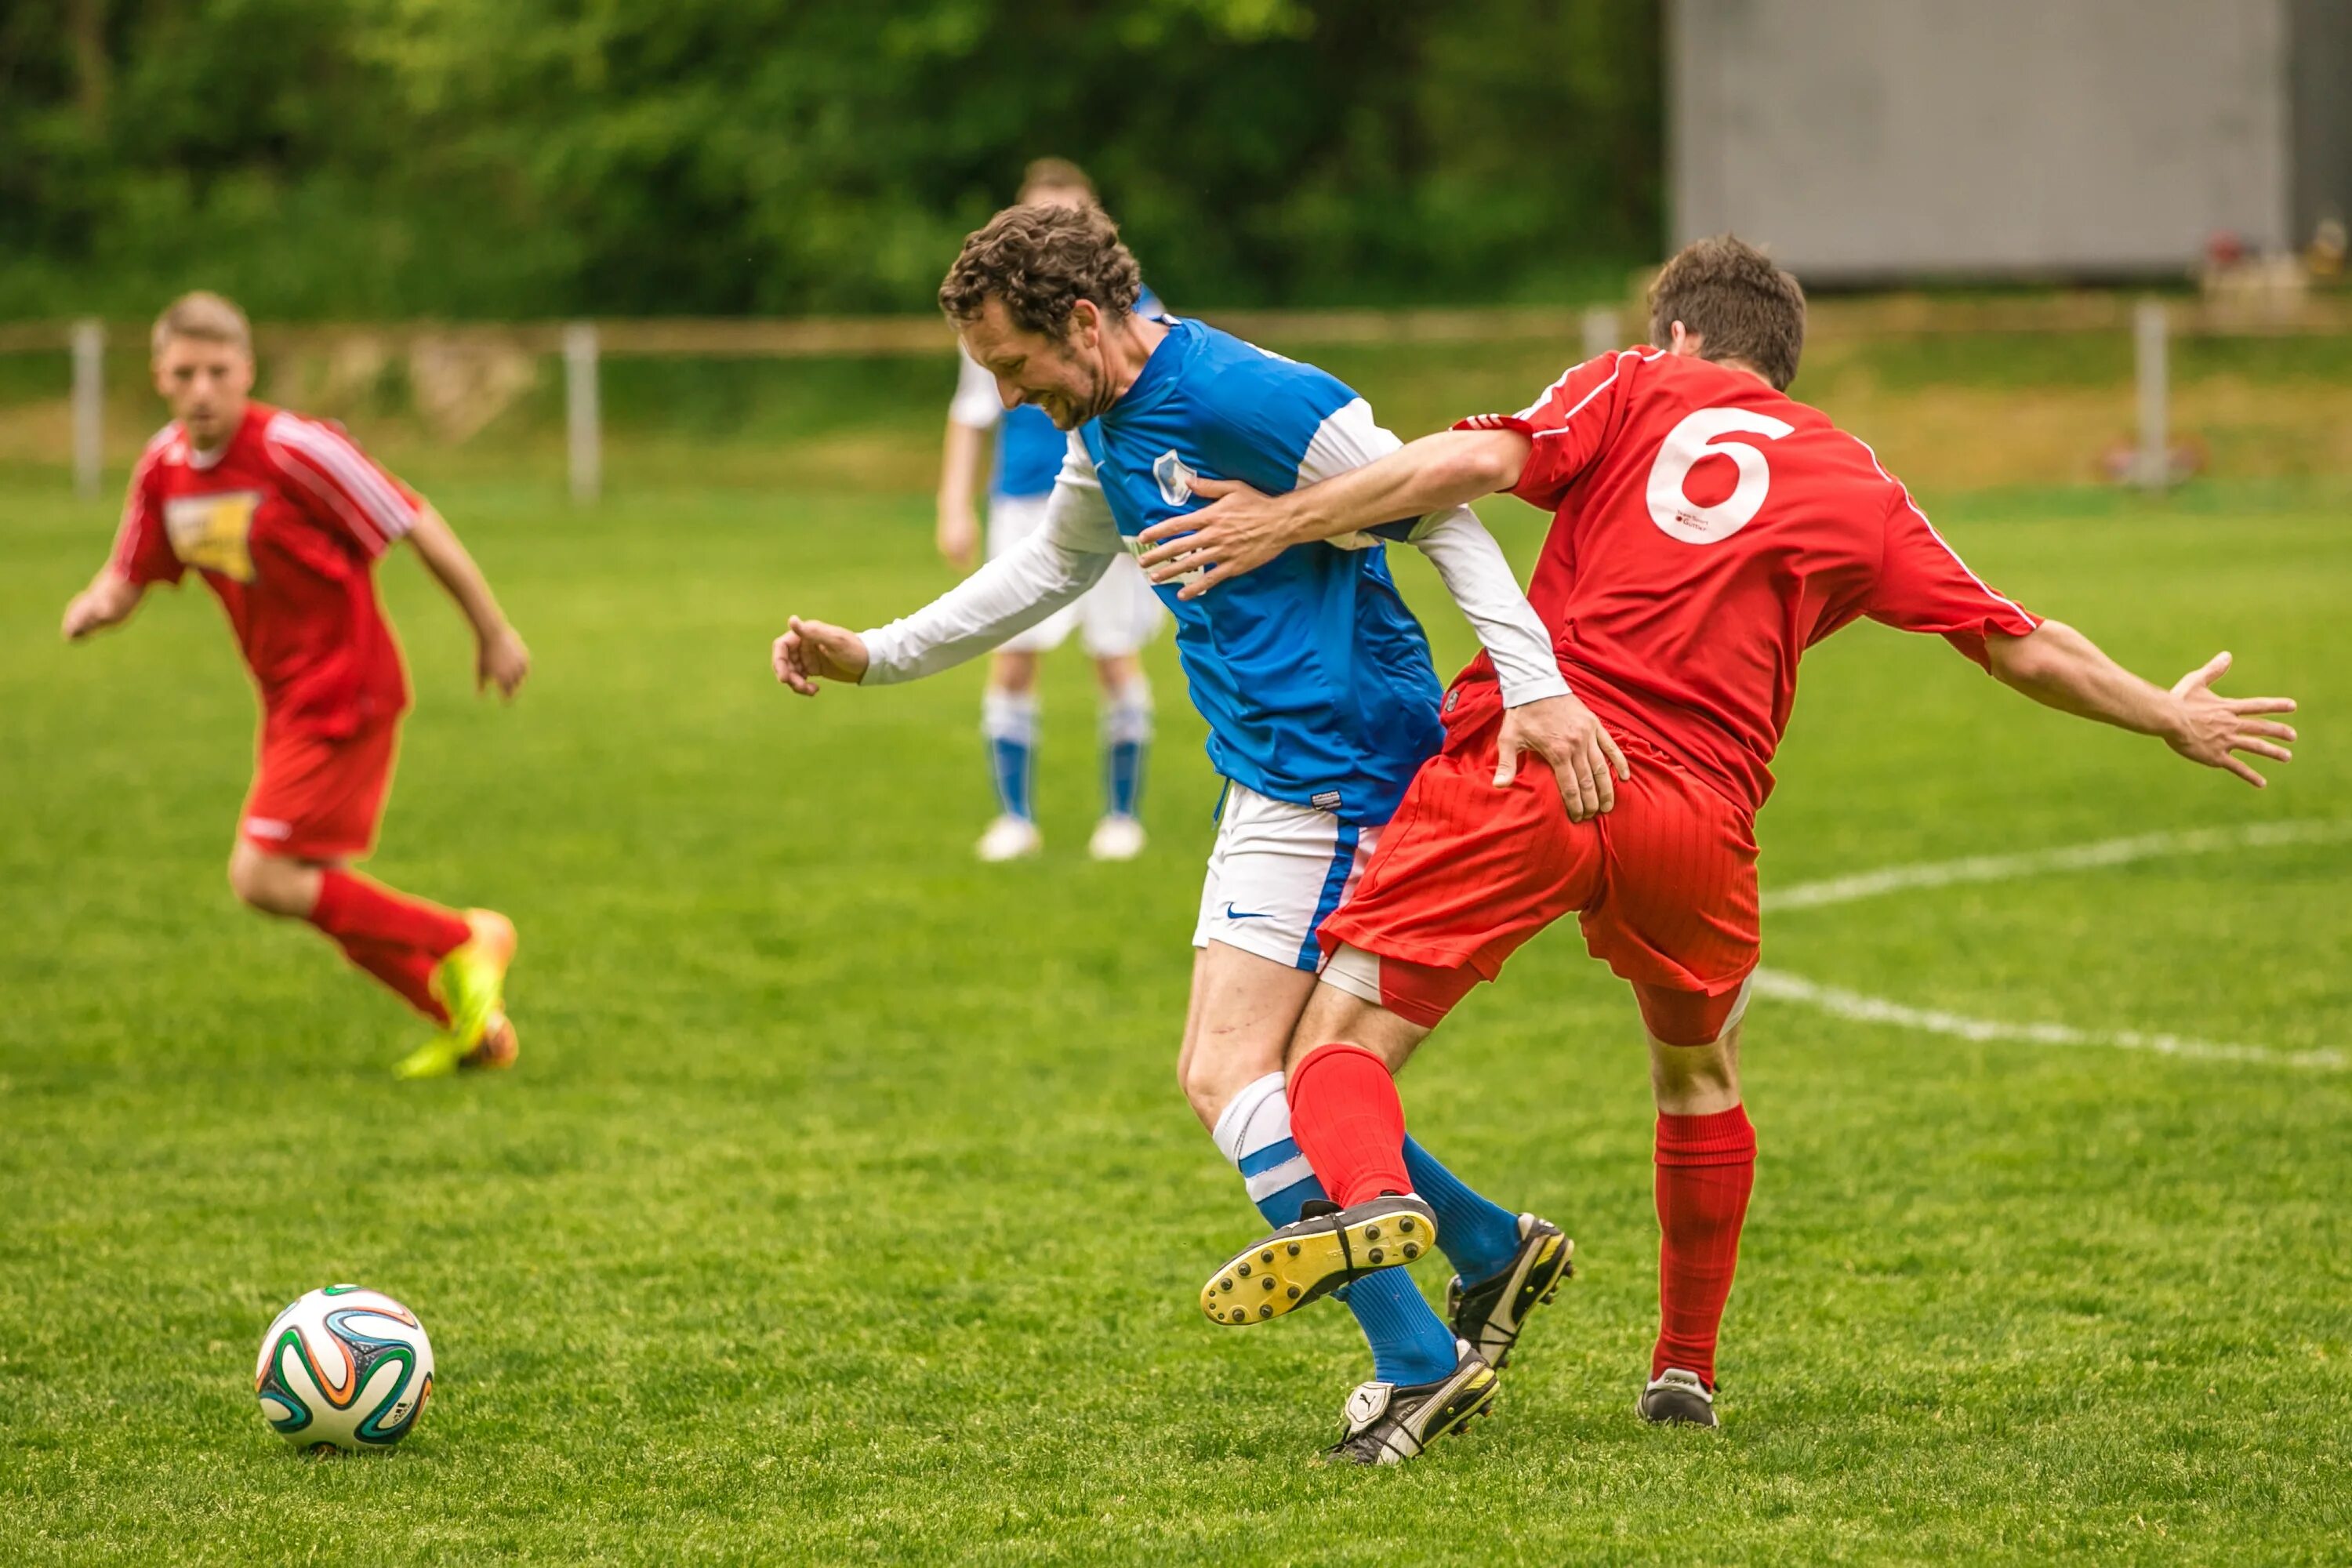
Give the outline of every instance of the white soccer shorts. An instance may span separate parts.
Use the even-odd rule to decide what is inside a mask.
[[[1379,826],[1346,825],[1329,812],[1267,798],[1238,784],[1230,784],[1214,847],[1209,859],[1193,946],[1217,942],[1310,973],[1321,963],[1315,930],[1339,904],[1360,878],[1378,843]]]
[[[1097,659],[1135,654],[1152,639],[1167,613],[1131,554],[1122,553],[1113,563],[1101,580],[1077,601],[1002,645],[1003,652],[1044,653],[1059,647],[1076,627],[1087,654]],[[987,512],[988,558],[994,559],[1044,525],[1048,497],[992,497]]]

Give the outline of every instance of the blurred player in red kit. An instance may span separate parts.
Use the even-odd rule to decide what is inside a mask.
[[[1555,514],[1528,591],[1582,712],[1566,729],[1538,733],[1500,705],[1489,661],[1468,666],[1444,699],[1444,747],[1419,772],[1355,891],[1319,928],[1325,966],[1287,1056],[1294,1137],[1341,1212],[1301,1226],[1376,1222],[1381,1205],[1416,1214],[1400,1152],[1404,1122],[1391,1075],[1461,998],[1546,924],[1575,912],[1590,951],[1632,984],[1647,1034],[1656,1110],[1656,1204],[1661,1225],[1661,1329],[1637,1411],[1653,1422],[1717,1426],[1715,1352],[1753,1180],[1756,1145],[1737,1076],[1741,1015],[1760,943],[1753,818],[1768,795],[1803,650],[1859,617],[1943,637],[2001,682],[2049,706],[2161,739],[2187,759],[2263,783],[2237,752],[2286,762],[2288,699],[2222,699],[2210,689],[2231,657],[2223,653],[2167,690],[2131,675],[2074,629],[2034,616],[1975,577],[1864,444],[1785,395],[1801,353],[1805,301],[1797,282],[1751,247],[1726,236],[1689,246],[1664,267],[1650,295],[1655,342],[1575,365],[1519,414],[1475,417],[1339,477],[1272,499],[1219,480],[1195,486],[1223,500],[1145,532],[1156,579],[1201,571],[1183,595],[1195,597],[1288,546],[1507,492]],[[1523,1308],[1501,1302],[1491,1319],[1504,1333]],[[1519,773],[1523,753],[1551,765]]]
[[[110,558],[65,611],[62,634],[75,641],[129,618],[152,584],[174,584],[193,566],[223,604],[263,705],[257,769],[227,870],[232,889],[251,909],[314,924],[359,965],[441,1028],[397,1068],[405,1078],[512,1065],[519,1041],[503,1006],[503,980],[517,946],[513,924],[493,910],[457,911],[397,892],[349,868],[371,851],[394,769],[398,724],[409,700],[402,658],[372,580],[375,560],[405,537],[467,617],[478,639],[478,682],[510,698],[528,674],[529,655],[469,555],[435,510],[367,458],[338,427],[249,400],[255,370],[247,320],[230,300],[202,291],[177,300],[156,321],[152,341],[154,381],[174,416],[147,445],[133,477]]]

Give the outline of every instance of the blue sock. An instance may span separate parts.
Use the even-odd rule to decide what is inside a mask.
[[[1002,813],[1034,821],[1033,784],[1039,704],[1034,692],[1009,692],[992,688],[983,693],[982,733],[987,744],[991,777]]]
[[[1468,1187],[1408,1135],[1403,1145],[1405,1166],[1417,1194],[1431,1205],[1438,1218],[1439,1244],[1466,1285],[1475,1285],[1500,1272],[1509,1262],[1519,1243],[1517,1217]]]
[[[1242,1172],[1253,1201],[1267,1222],[1277,1227],[1298,1220],[1304,1203],[1327,1194],[1291,1136],[1281,1073],[1268,1075],[1245,1088],[1222,1115],[1214,1133],[1219,1146]],[[1337,1293],[1352,1310],[1373,1354],[1375,1379],[1402,1385],[1425,1384],[1450,1375],[1458,1363],[1454,1337],[1401,1267],[1365,1275]]]
[[[1103,702],[1100,728],[1102,742],[1107,810],[1113,815],[1139,816],[1146,758],[1152,733],[1153,713],[1149,679],[1139,674]]]

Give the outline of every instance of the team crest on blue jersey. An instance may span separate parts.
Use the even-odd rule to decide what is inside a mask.
[[[1192,483],[1199,476],[1171,448],[1154,461],[1153,471],[1161,498],[1171,507],[1180,507],[1192,498]]]

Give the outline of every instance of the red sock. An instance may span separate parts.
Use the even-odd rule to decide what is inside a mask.
[[[1348,1207],[1387,1191],[1402,1194],[1413,1190],[1403,1160],[1404,1118],[1393,1080],[1384,1061],[1374,1053],[1351,1044],[1338,1043],[1317,1047],[1289,1074],[1286,1086],[1293,1137],[1333,1199]]]
[[[362,938],[340,939],[340,945],[351,962],[383,984],[434,1023],[446,1026],[450,1020],[446,1009],[430,989],[430,980],[439,961],[424,950]]]
[[[1653,1379],[1671,1366],[1696,1373],[1712,1388],[1716,1381],[1715,1358],[1719,1325],[1736,1270],[1738,1241],[1753,1184],[1756,1152],[1755,1133],[1741,1105],[1717,1113],[1692,1116],[1659,1115],[1656,1134],[1656,1206],[1662,1231],[1660,1260],[1661,1331],[1653,1352]]]
[[[322,874],[320,896],[309,918],[311,924],[339,942],[355,938],[420,949],[436,961],[470,938],[470,928],[463,916],[440,905],[403,895],[357,873],[329,868]]]
[[[337,942],[353,963],[371,974],[434,1022],[446,1025],[447,1012],[430,991],[429,980],[440,958],[470,938],[470,927],[461,915],[429,901],[409,898],[355,873],[331,868],[323,871],[320,896],[309,918],[312,924]]]

